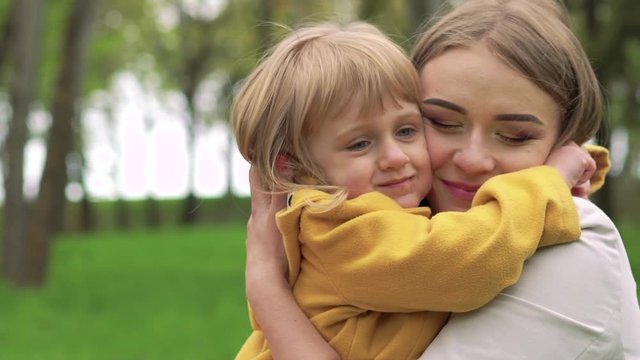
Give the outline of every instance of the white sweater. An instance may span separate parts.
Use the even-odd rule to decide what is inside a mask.
[[[526,262],[520,281],[499,294],[491,303],[476,311],[454,314],[420,359],[452,360],[485,359],[524,359],[528,360],[569,359],[591,360],[612,359],[640,360],[640,312],[635,284],[626,252],[620,236],[611,220],[596,206],[587,200],[574,198],[581,218],[582,235],[580,241],[555,246],[540,250]]]

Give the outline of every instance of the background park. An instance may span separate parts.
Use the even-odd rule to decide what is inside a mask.
[[[435,12],[461,1],[448,0],[51,0],[0,0],[0,144],[2,159],[0,278],[0,360],[57,359],[231,359],[250,331],[244,294],[244,237],[249,208],[246,162],[239,157],[228,129],[228,106],[234,90],[267,48],[283,34],[283,27],[308,21],[365,19],[377,24],[408,50],[416,33]],[[574,27],[589,54],[607,96],[607,126],[595,140],[610,147],[613,166],[605,187],[592,198],[618,225],[626,244],[636,279],[640,279],[640,65],[640,3],[635,0],[565,0]]]

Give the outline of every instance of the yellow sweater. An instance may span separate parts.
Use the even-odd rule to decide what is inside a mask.
[[[591,183],[591,187],[590,191],[593,193],[600,189],[604,184],[606,176],[610,169],[611,165],[608,149],[597,145],[586,145],[586,147],[589,152],[591,156],[596,162],[597,169],[590,179]]]
[[[329,199],[329,195],[319,191],[307,190],[294,193],[291,207],[278,213],[277,222],[284,239],[294,296],[305,313],[343,359],[415,359],[420,355],[445,323],[450,311],[461,312],[473,310],[487,303],[503,289],[518,280],[524,261],[540,247],[578,239],[580,234],[578,214],[567,186],[556,170],[545,165],[495,177],[483,184],[474,199],[472,209],[466,212],[444,212],[429,218],[430,210],[426,208],[403,209],[391,199],[379,193],[369,193],[347,201],[331,211],[320,212],[310,202],[321,204]],[[236,359],[271,359],[271,354],[260,327],[253,321],[254,331],[241,349]]]

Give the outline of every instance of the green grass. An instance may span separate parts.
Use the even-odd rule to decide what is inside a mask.
[[[638,285],[637,290],[638,297],[640,300],[640,224],[628,222],[622,224],[619,228],[622,237],[624,241],[626,250],[630,261],[634,276]]]
[[[0,282],[0,359],[6,360],[147,359],[231,359],[250,332],[244,290],[244,226],[236,224],[223,226],[182,230],[165,230],[161,232],[138,232],[64,236],[55,244],[49,281],[42,291],[17,291]]]
[[[91,360],[232,359],[250,332],[244,290],[244,223],[186,229],[165,229],[153,231],[112,232],[84,235],[64,235],[53,246],[51,273],[46,287],[40,290],[18,291],[0,282],[0,360]],[[629,224],[619,227],[626,243],[636,279],[640,279],[640,225]]]

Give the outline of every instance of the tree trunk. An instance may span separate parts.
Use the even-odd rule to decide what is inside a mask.
[[[38,196],[33,211],[32,219],[34,226],[30,226],[27,233],[27,242],[28,248],[26,265],[22,280],[22,285],[39,286],[44,283],[48,262],[50,244],[54,229],[58,228],[64,212],[65,200],[65,187],[67,183],[67,176],[66,157],[73,148],[73,122],[76,115],[76,107],[81,95],[86,55],[91,27],[97,6],[98,0],[76,0],[73,5],[67,29],[61,64],[62,65],[52,105],[52,123],[48,138],[46,159]]]
[[[114,205],[115,213],[115,224],[117,229],[126,229],[131,227],[131,222],[129,208],[127,203],[122,196],[119,196]]]
[[[119,146],[117,135],[117,120],[114,114],[114,102],[113,89],[108,96],[103,109],[108,125],[108,134],[109,143],[115,155],[115,160],[109,170],[109,175],[115,187],[115,193],[116,199],[113,208],[113,224],[118,229],[125,229],[129,227],[129,214],[127,204],[121,191],[118,186],[118,179],[119,169],[118,165],[122,160],[122,152]]]
[[[195,130],[197,117],[194,100],[195,91],[186,91],[185,94],[187,98],[188,114],[188,118],[186,127],[187,131],[187,151],[188,157],[187,161],[188,171],[188,194],[185,200],[183,212],[183,223],[187,225],[195,223],[197,219],[197,214],[198,200],[194,193],[195,183]],[[195,89],[194,85],[191,89]]]
[[[233,157],[234,149],[236,145],[234,140],[233,131],[229,125],[227,128],[227,137],[228,141],[227,150],[225,154],[225,158],[227,167],[227,187],[225,195],[231,197],[233,194]]]
[[[159,203],[155,196],[154,192],[148,189],[144,207],[144,211],[145,225],[150,228],[158,228],[162,223]],[[151,114],[151,109],[147,109],[145,119],[145,135],[148,139],[150,143],[153,142],[153,134],[155,119]],[[145,99],[147,94],[150,93],[149,100],[153,96],[153,92],[146,87],[145,88]]]
[[[2,81],[1,75],[5,73],[2,70],[9,54],[13,53],[15,44],[15,41],[16,23],[19,16],[18,12],[20,8],[18,5],[22,2],[14,0],[9,9],[0,39],[0,85]]]
[[[14,39],[13,67],[15,70],[11,79],[10,94],[10,100],[13,112],[6,141],[5,195],[3,258],[3,272],[8,281],[15,284],[19,284],[23,270],[23,266],[26,261],[26,246],[25,237],[27,226],[27,208],[23,194],[23,186],[24,150],[27,138],[27,119],[33,96],[41,42],[42,14],[43,0],[14,0],[14,9],[16,15],[12,32]]]
[[[158,200],[151,194],[145,201],[145,225],[150,228],[158,228],[162,223],[161,219],[161,215]]]
[[[196,31],[200,34],[206,34],[207,37],[213,36],[213,22],[195,19],[181,10],[181,36],[183,40],[183,52],[182,54],[184,61],[180,70],[182,78],[181,81],[181,88],[187,102],[187,117],[186,121],[187,141],[188,163],[188,194],[186,198],[182,215],[182,220],[183,224],[193,224],[197,219],[198,215],[197,211],[198,203],[195,193],[195,144],[197,127],[200,121],[197,112],[195,101],[195,96],[199,85],[209,71],[214,52],[214,48],[212,42],[206,42],[199,46],[195,47],[186,45],[190,43],[191,34],[188,29]]]
[[[82,197],[80,201],[80,227],[81,231],[85,232],[89,232],[95,229],[96,224],[95,217],[93,209],[93,205],[90,198],[86,184],[85,178],[86,164],[86,160],[83,153],[80,154],[81,160],[81,166],[78,173],[79,179],[78,179],[82,189]]]
[[[96,229],[96,224],[95,217],[93,209],[93,205],[87,193],[87,188],[83,183],[82,187],[83,191],[83,195],[80,202],[81,209],[80,222],[80,228],[82,232],[90,232]]]

